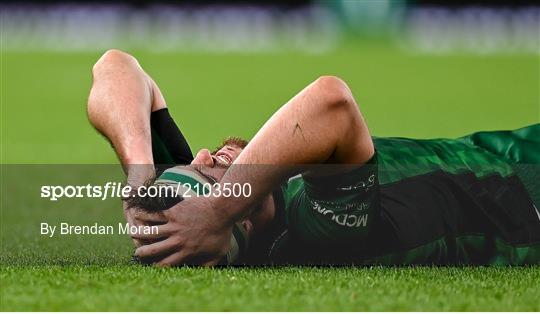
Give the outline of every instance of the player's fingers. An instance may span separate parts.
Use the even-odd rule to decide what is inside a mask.
[[[163,255],[172,251],[175,249],[180,249],[180,246],[175,238],[168,238],[167,239],[147,245],[142,246],[136,249],[135,254],[137,256],[143,258],[147,257]]]
[[[209,267],[213,267],[219,264],[220,259],[214,259],[216,260],[211,260],[202,264],[202,266]]]
[[[179,251],[172,254],[166,257],[160,261],[154,264],[157,266],[162,267],[167,267],[177,265],[181,265],[179,264],[185,263],[187,256],[183,251]]]
[[[131,233],[130,236],[135,239],[157,239],[166,237],[173,233],[174,229],[171,225],[167,223],[168,224],[153,226],[149,226],[139,227],[135,233]]]
[[[163,210],[162,213],[165,218],[169,220],[171,215],[170,209],[165,209],[167,210]]]
[[[136,224],[135,220],[133,217],[132,213],[129,213],[131,212],[125,210],[124,212],[126,220],[129,226],[136,226],[139,224]],[[132,238],[133,242],[137,248],[138,247],[140,246],[143,244],[145,244],[140,240],[138,240],[134,238]]]
[[[129,225],[137,226],[136,225],[135,220],[133,216],[133,212],[130,210],[124,210],[124,215]]]
[[[143,211],[138,211],[134,214],[134,218],[139,221],[147,223],[158,224],[164,224],[168,222],[167,218],[160,212],[155,212],[151,213]]]

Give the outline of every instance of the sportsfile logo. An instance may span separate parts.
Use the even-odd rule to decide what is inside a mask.
[[[103,200],[103,201],[109,198],[124,198],[133,197],[134,195],[155,197],[170,196],[174,196],[176,192],[168,187],[148,186],[140,186],[135,189],[131,186],[118,182],[108,182],[103,185],[94,185],[90,184],[80,185],[67,185],[63,186],[59,185],[45,185],[40,187],[40,197],[54,201],[64,198],[93,198]],[[137,194],[132,193],[135,190]]]
[[[103,200],[110,198],[117,198],[126,199],[132,197],[146,197],[155,198],[176,197],[181,196],[182,198],[199,197],[250,197],[252,189],[249,183],[204,183],[184,183],[158,184],[146,186],[145,185],[134,187],[118,182],[108,182],[103,185],[94,185],[90,184],[82,185],[67,185],[63,186],[57,185],[45,185],[40,187],[40,197],[53,201],[57,201],[63,198],[93,198]]]
[[[323,206],[319,202],[311,200],[312,209],[318,213],[323,215],[329,217],[332,221],[341,226],[352,228],[366,227],[368,222],[368,213],[362,214],[355,214],[349,213],[335,214],[334,211]],[[362,211],[367,210],[370,206],[370,204],[366,202],[362,202],[355,205],[353,210]]]

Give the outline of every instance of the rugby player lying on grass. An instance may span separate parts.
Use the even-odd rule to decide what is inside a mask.
[[[540,124],[514,131],[481,132],[457,139],[416,140],[403,138],[373,138],[347,85],[337,77],[325,76],[310,84],[274,114],[247,145],[239,140],[230,141],[213,153],[203,149],[193,159],[186,141],[168,113],[164,99],[157,86],[132,56],[113,49],[102,56],[93,68],[94,82],[89,96],[88,111],[90,122],[111,141],[128,176],[128,182],[137,186],[149,180],[157,184],[190,182],[249,183],[253,189],[250,197],[195,197],[172,201],[136,199],[125,203],[127,220],[133,224],[158,224],[159,234],[132,234],[137,244],[136,255],[160,265],[196,264],[215,266],[230,249],[232,231],[239,221],[255,241],[247,253],[264,257],[257,262],[336,264],[540,264],[540,224],[539,203]],[[168,168],[155,182],[155,164],[192,164]],[[341,165],[337,167],[314,167],[314,165]]]

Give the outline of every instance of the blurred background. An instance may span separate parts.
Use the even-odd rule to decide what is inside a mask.
[[[1,5],[1,80],[0,85],[1,115],[2,163],[115,163],[115,157],[108,145],[87,123],[85,110],[86,100],[91,83],[91,67],[102,53],[111,48],[118,48],[133,54],[161,88],[173,115],[194,149],[216,146],[223,137],[230,135],[252,137],[273,112],[305,86],[322,74],[339,75],[349,84],[374,135],[428,138],[461,136],[477,130],[512,129],[540,121],[540,7],[533,1],[472,1],[338,0],[332,1],[296,0],[284,2],[206,1],[59,2],[55,1],[26,2],[4,1]]]

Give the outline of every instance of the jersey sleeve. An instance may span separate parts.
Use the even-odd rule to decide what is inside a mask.
[[[300,189],[297,184],[293,196],[289,195],[287,202],[288,225],[291,238],[305,246],[326,247],[338,247],[352,243],[359,244],[365,241],[378,213],[379,207],[379,197],[377,153],[365,164],[343,173],[329,176],[309,177],[302,177],[304,188]]]
[[[187,141],[170,114],[167,108],[164,108],[151,113],[150,122],[151,126],[152,148],[154,163],[157,165],[166,165],[189,164],[193,159],[193,155]]]

